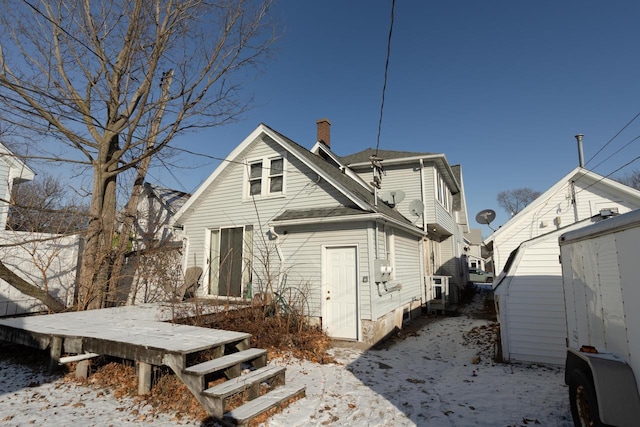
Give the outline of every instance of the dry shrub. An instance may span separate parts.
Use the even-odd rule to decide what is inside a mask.
[[[335,360],[326,352],[333,346],[331,339],[318,327],[310,325],[305,316],[294,312],[283,314],[274,310],[272,305],[263,306],[259,305],[255,305],[239,309],[231,309],[218,314],[208,326],[212,328],[251,333],[251,346],[268,350],[271,357],[286,354],[290,354],[298,358],[318,363],[331,363]]]
[[[162,412],[176,412],[176,418],[186,416],[201,420],[206,419],[208,415],[202,406],[183,383],[174,375],[165,372],[153,384],[150,395],[147,398],[147,402],[155,408],[162,408]]]

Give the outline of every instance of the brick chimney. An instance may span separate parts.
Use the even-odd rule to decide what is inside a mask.
[[[330,130],[331,124],[329,120],[324,118],[317,120],[317,140],[325,145],[330,149]]]

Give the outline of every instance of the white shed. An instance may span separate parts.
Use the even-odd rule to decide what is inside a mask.
[[[502,359],[507,362],[527,362],[563,365],[566,357],[566,320],[558,239],[562,233],[589,225],[602,219],[602,216],[598,215],[524,242],[511,253],[501,274],[496,281],[494,292],[495,304],[500,325],[500,332]]]

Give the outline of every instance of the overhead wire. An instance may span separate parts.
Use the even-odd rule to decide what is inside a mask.
[[[601,177],[590,184],[583,188],[578,189],[574,194],[577,195],[584,191],[601,182],[605,179],[609,179],[612,175],[628,166],[636,161],[640,160],[640,156],[638,156],[611,172],[605,176],[601,175]],[[511,238],[504,240],[503,244],[510,241],[518,236],[520,232],[531,226],[532,225],[528,223],[526,223],[514,233],[511,234]],[[571,182],[567,182],[567,184],[558,189],[556,192],[549,196],[549,199],[553,197],[563,191],[567,190],[570,186]],[[538,217],[542,217],[550,212],[554,209],[557,209],[556,205],[552,205],[546,210],[542,211],[538,215]],[[587,174],[584,174],[573,182],[575,184]],[[591,171],[587,170],[587,173],[596,173]],[[640,138],[640,137],[634,139],[634,140]]]
[[[640,112],[639,112],[611,138],[584,164],[586,165],[588,164],[601,152],[615,139],[631,124],[639,117],[640,117]],[[601,163],[597,165],[596,166],[596,167],[600,165]]]
[[[395,0],[392,0],[391,14],[386,56],[384,76],[381,103],[379,120],[378,127],[376,149],[376,158],[378,153],[380,144],[381,130],[382,124],[386,90],[391,49],[391,44],[393,29],[394,20]]]

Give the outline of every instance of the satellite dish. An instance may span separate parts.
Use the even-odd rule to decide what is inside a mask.
[[[416,216],[420,216],[423,212],[424,210],[424,206],[421,200],[417,199],[412,201],[409,205],[409,210],[412,214]]]
[[[496,216],[496,212],[490,209],[486,209],[481,211],[477,214],[475,218],[477,223],[489,225],[495,218]]]
[[[382,193],[380,197],[386,204],[392,207],[396,206],[399,203],[405,198],[405,193],[399,189],[394,191],[390,191]]]

